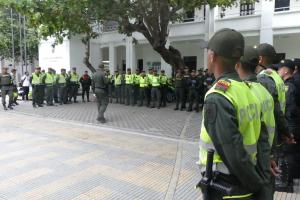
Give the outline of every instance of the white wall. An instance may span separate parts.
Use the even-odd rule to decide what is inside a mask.
[[[66,40],[60,45],[55,46],[54,50],[51,45],[52,45],[54,41],[53,39],[50,39],[46,41],[41,41],[40,45],[39,46],[39,65],[42,69],[46,69],[50,67],[55,69],[58,73],[60,70],[62,68],[70,69],[70,57],[69,46],[70,44],[68,40]]]
[[[294,35],[286,35],[274,36],[274,46],[278,54],[279,53],[286,53],[286,57],[287,59],[300,58],[300,34],[296,34]]]
[[[136,45],[136,63],[138,59],[143,59],[144,66],[144,70],[146,70],[147,64],[147,62],[161,62],[161,58],[159,54],[154,51],[150,45],[144,44],[139,44],[141,45]]]
[[[125,46],[120,46],[118,47],[117,48],[117,66],[119,71],[122,70],[123,62],[124,59],[126,62],[126,50]]]
[[[90,61],[94,68],[96,68],[100,65],[101,61],[100,46],[99,44],[91,43],[90,50]]]
[[[85,64],[84,64],[83,60],[85,56],[85,47],[81,40],[76,38],[72,38],[70,41],[70,68],[76,67],[77,71],[78,74],[81,75],[85,72],[83,71],[89,71]]]

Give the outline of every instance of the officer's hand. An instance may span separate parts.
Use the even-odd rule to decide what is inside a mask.
[[[291,145],[292,144],[296,144],[296,142],[293,134],[290,134],[288,138],[288,136],[283,136],[283,141],[287,144]]]
[[[273,176],[278,177],[280,175],[281,171],[278,167],[275,161],[276,160],[271,160],[270,163],[270,169]]]

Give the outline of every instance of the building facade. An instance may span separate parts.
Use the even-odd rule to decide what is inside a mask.
[[[192,69],[206,68],[206,50],[201,48],[201,44],[205,41],[209,40],[213,33],[223,28],[231,28],[239,31],[245,36],[246,45],[257,45],[260,43],[269,43],[274,45],[281,58],[293,58],[300,57],[300,0],[264,0],[251,4],[242,4],[238,3],[230,8],[215,7],[211,9],[208,5],[192,12],[187,13],[186,18],[182,23],[170,24],[170,32],[167,44],[176,48],[180,51],[187,66]],[[99,65],[102,61],[109,61],[109,68],[111,72],[117,70],[121,71],[127,68],[148,70],[149,68],[164,69],[170,75],[172,71],[171,68],[152,48],[144,37],[138,33],[134,33],[132,37],[127,37],[117,32],[117,24],[112,22],[103,27],[101,37],[92,41],[91,50],[91,63],[95,66]],[[56,68],[68,68],[77,67],[81,73],[86,69],[83,63],[84,51],[84,47],[79,39],[66,40],[62,45],[51,48],[51,40],[41,42],[39,53],[40,66],[43,68],[51,67]],[[137,39],[137,43],[132,42]]]

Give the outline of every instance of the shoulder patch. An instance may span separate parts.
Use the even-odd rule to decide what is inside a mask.
[[[231,85],[231,82],[228,80],[219,80],[216,84],[215,89],[218,90],[222,91],[224,92],[228,90]]]
[[[271,69],[266,69],[265,72],[266,74],[271,75],[273,72],[273,70]]]

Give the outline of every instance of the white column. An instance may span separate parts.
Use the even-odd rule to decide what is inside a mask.
[[[206,11],[205,26],[206,31],[205,36],[205,41],[208,42],[209,40],[213,35],[215,31],[215,21],[217,17],[218,11],[218,7],[212,8],[211,9],[209,5],[206,5]],[[204,53],[203,57],[204,57],[203,61],[203,65],[206,70],[207,66],[207,49],[202,49],[204,50],[203,53]]]
[[[273,45],[273,17],[275,4],[275,0],[264,0],[260,2],[262,3],[261,7],[261,19],[260,38],[260,43],[268,43],[272,45]]]
[[[112,73],[113,74],[116,69],[117,59],[117,55],[116,48],[113,43],[110,43],[109,46],[109,67],[110,73]]]
[[[168,76],[172,76],[172,66],[165,62],[163,58],[161,56],[161,70],[165,70],[166,75]],[[166,44],[166,48],[170,48],[169,47],[171,43],[169,39],[168,39]]]
[[[101,64],[103,60],[103,48],[101,46],[99,52],[99,58]]]
[[[126,69],[131,68],[132,72],[134,72],[136,70],[137,66],[136,53],[136,49],[134,43],[133,45],[133,41],[132,37],[127,37],[126,40]]]

